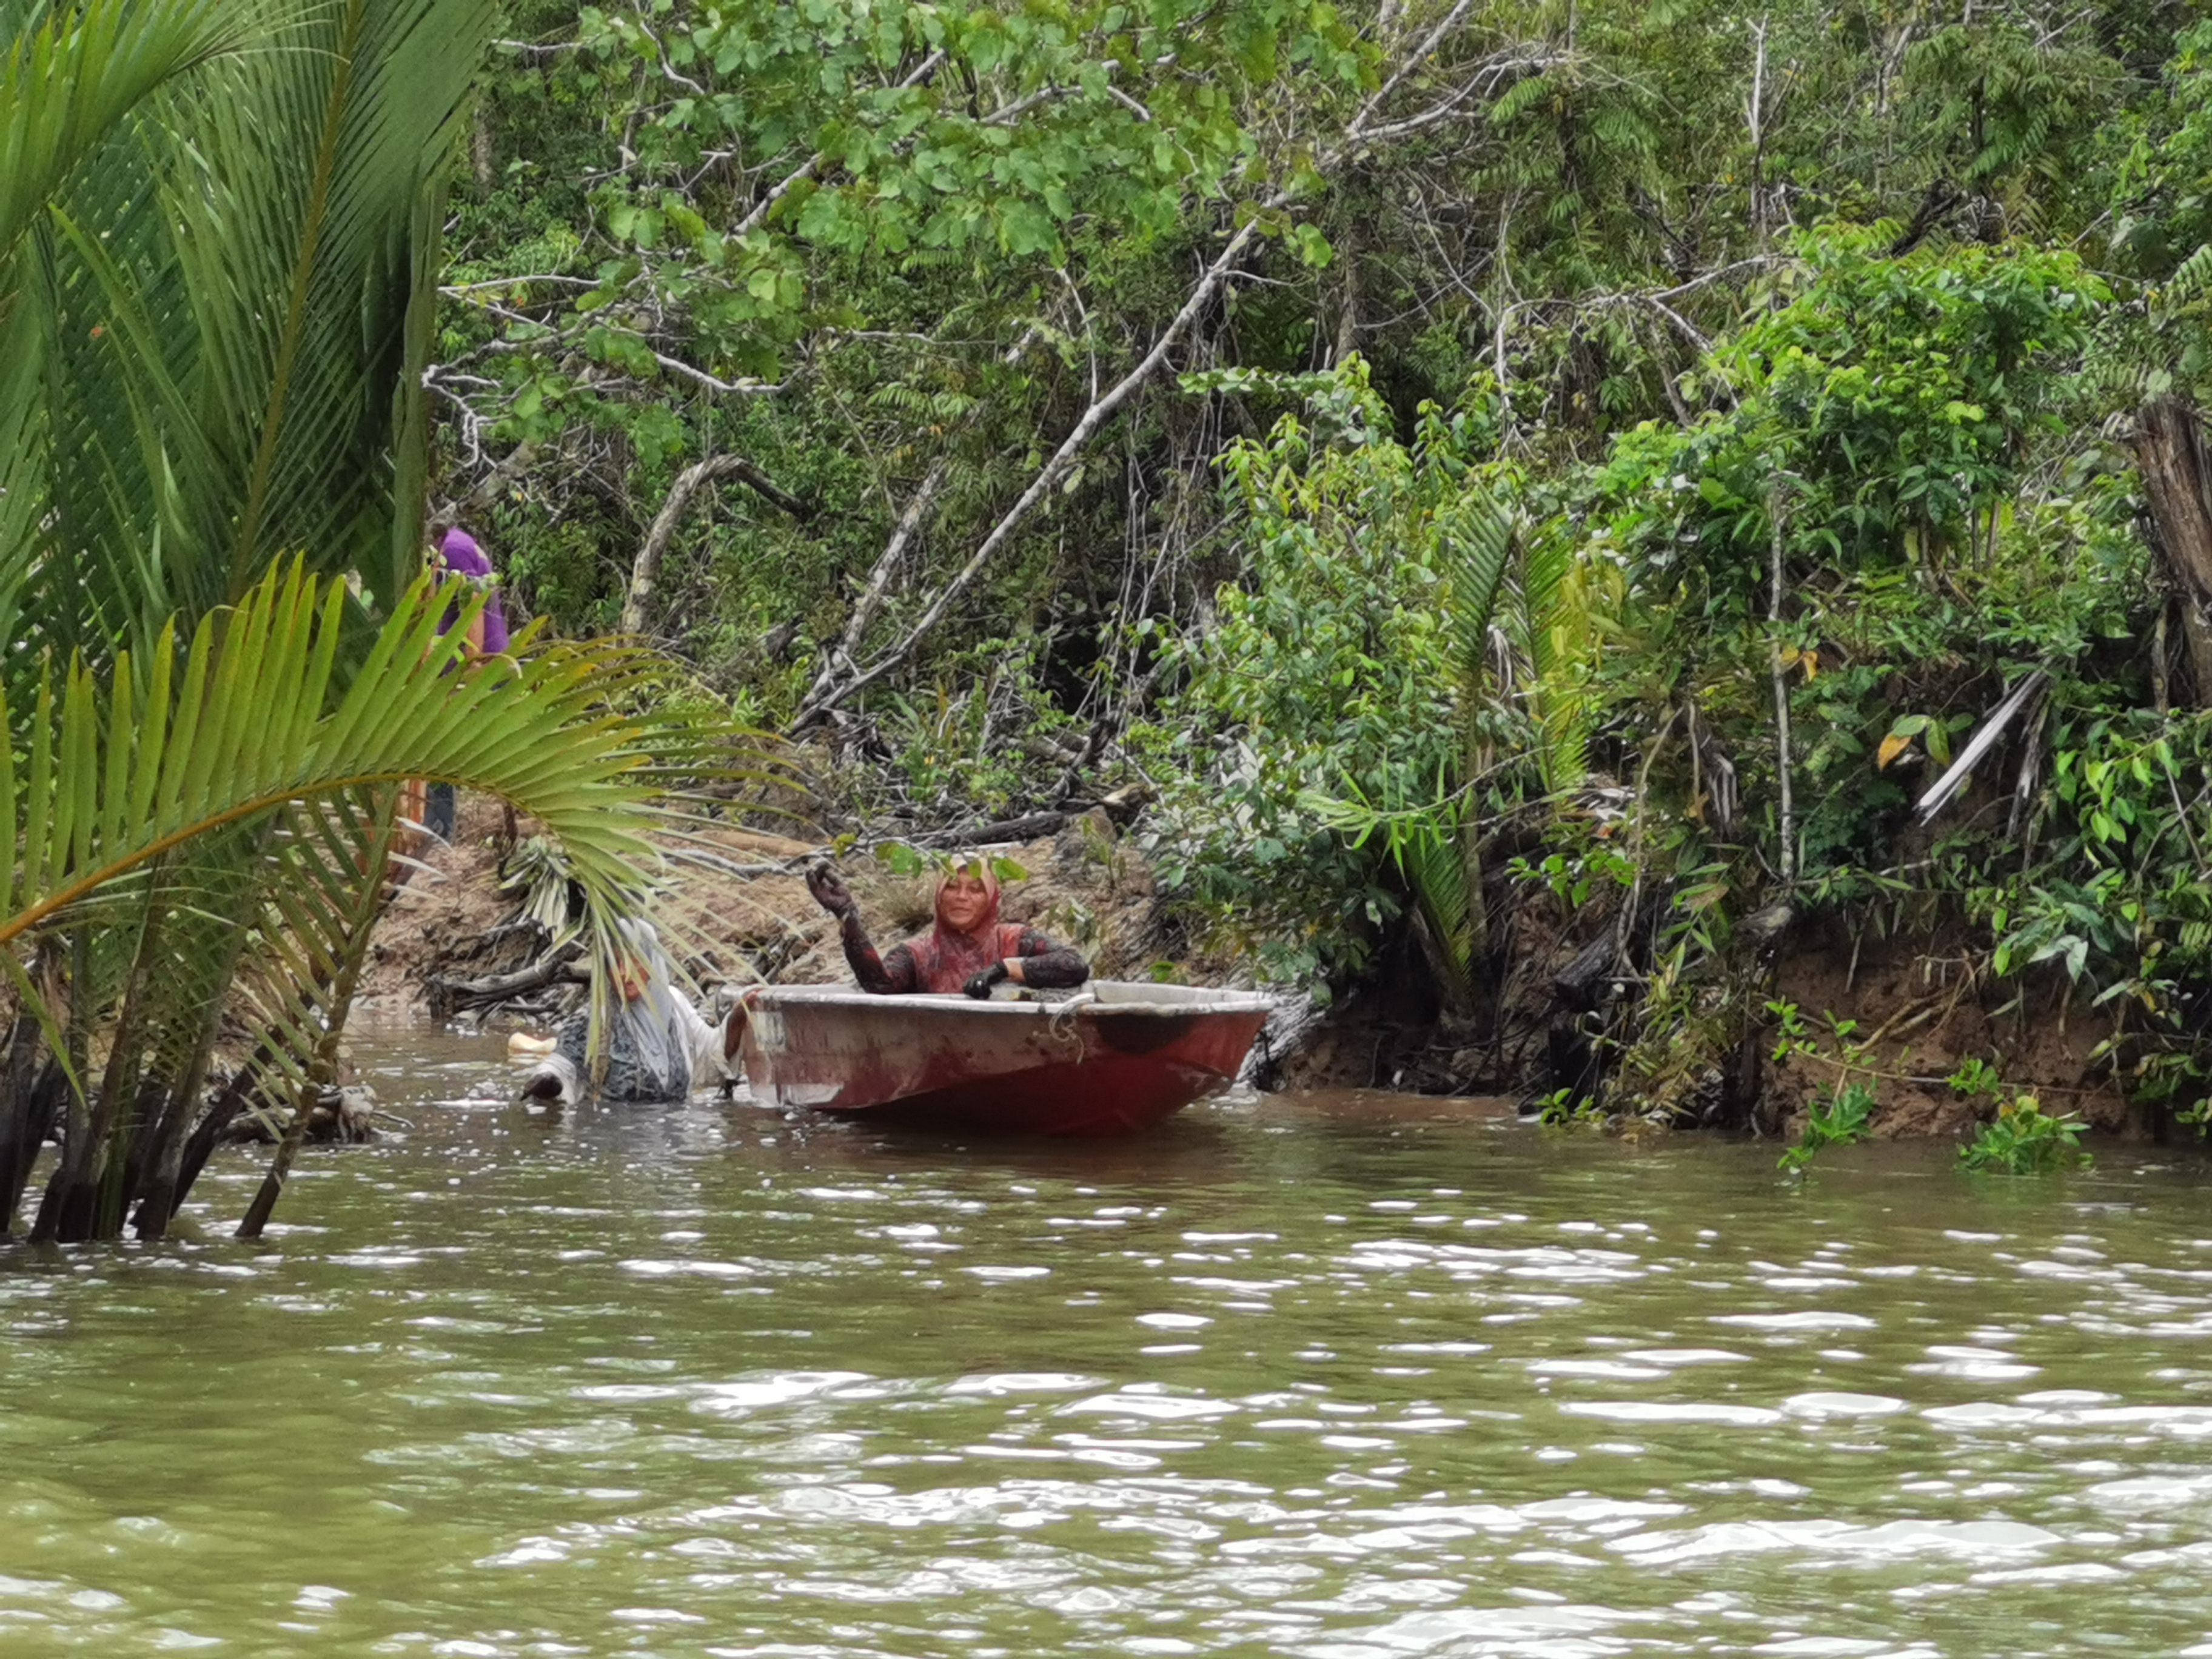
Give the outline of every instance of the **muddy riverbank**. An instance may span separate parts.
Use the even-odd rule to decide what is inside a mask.
[[[1826,1038],[1777,1062],[1778,1017],[1735,1035],[1741,1075],[1705,1079],[1710,1121],[1782,1138],[1847,1074],[1874,1090],[1877,1137],[1962,1139],[1992,1109],[1952,1089],[1947,1080],[1966,1059],[1984,1060],[2015,1090],[2036,1093],[2051,1112],[2074,1111],[2101,1132],[2131,1133],[2129,1107],[2097,1051],[2112,1028],[2107,1015],[2073,1006],[2063,979],[2027,977],[1996,985],[1977,976],[1973,954],[1939,935],[1850,939],[1813,920],[1774,952],[1771,1000]],[[1479,1020],[1444,1007],[1411,936],[1383,953],[1370,980],[1281,1031],[1264,1081],[1285,1088],[1374,1088],[1442,1097],[1504,1096],[1534,1103],[1561,1085],[1562,979],[1607,925],[1603,916],[1571,916],[1542,890],[1520,891],[1502,902],[1495,1006]],[[517,923],[520,897],[501,885],[507,827],[495,804],[467,801],[453,845],[431,848],[379,927],[363,992],[371,1017],[426,1016],[499,1029],[548,1024],[583,996],[578,969],[519,996],[483,1001],[473,990],[501,984],[541,950],[544,937]],[[708,998],[753,982],[837,983],[848,976],[832,927],[806,891],[800,871],[820,849],[802,840],[732,826],[671,853],[658,909],[664,933]],[[1102,811],[1070,816],[1050,833],[994,847],[1029,874],[1008,885],[1005,913],[1078,946],[1103,976],[1249,986],[1251,961],[1200,936],[1159,894],[1135,833]],[[928,925],[928,884],[860,852],[840,860],[874,933],[885,943]],[[1847,1072],[1838,1062],[1840,1030],[1859,1048]]]

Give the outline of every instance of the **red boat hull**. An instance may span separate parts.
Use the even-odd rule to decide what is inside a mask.
[[[1139,1130],[1232,1082],[1269,1009],[1267,1000],[1251,995],[1105,983],[1097,1000],[1058,1006],[934,997],[878,998],[811,988],[750,993],[743,1060],[755,1095],[772,1105],[994,1134],[1100,1135]]]

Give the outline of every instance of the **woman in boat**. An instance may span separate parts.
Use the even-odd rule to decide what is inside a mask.
[[[1087,981],[1091,968],[1079,952],[1060,945],[1036,928],[1000,921],[1000,882],[988,859],[971,858],[957,862],[939,878],[934,894],[934,928],[878,956],[860,919],[857,904],[842,880],[826,861],[811,866],[806,878],[811,894],[839,922],[842,948],[860,988],[874,994],[952,994],[986,1000],[1001,980],[1040,989],[1073,988]]]
[[[617,925],[631,950],[631,960],[617,985],[622,999],[608,1036],[606,1071],[597,1091],[600,1100],[644,1103],[681,1103],[696,1089],[717,1085],[728,1075],[729,1054],[738,1030],[731,1020],[719,1029],[708,1024],[674,983],[673,970],[650,923],[625,921]],[[519,1058],[538,1052],[544,1058],[522,1084],[526,1097],[573,1103],[586,1092],[589,1009],[586,1006],[562,1023],[550,1039],[511,1038],[509,1051]]]

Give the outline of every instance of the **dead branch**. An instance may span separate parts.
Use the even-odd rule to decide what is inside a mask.
[[[804,522],[812,516],[808,504],[782,489],[757,466],[742,455],[723,454],[697,462],[678,475],[636,556],[620,624],[623,632],[641,633],[664,552],[694,494],[703,486],[729,477],[738,479],[793,518]]]
[[[949,459],[940,459],[933,465],[911,497],[884,550],[872,568],[840,641],[825,656],[817,677],[807,695],[810,702],[829,690],[841,668],[851,669],[869,627],[881,605],[906,550],[951,470]]]

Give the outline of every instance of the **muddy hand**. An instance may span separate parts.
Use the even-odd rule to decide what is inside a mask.
[[[963,986],[964,994],[971,999],[988,1000],[995,986],[1010,976],[1002,960],[971,975]]]
[[[807,871],[805,879],[810,893],[826,911],[841,919],[852,914],[855,908],[854,899],[838,875],[827,862],[817,863]]]

